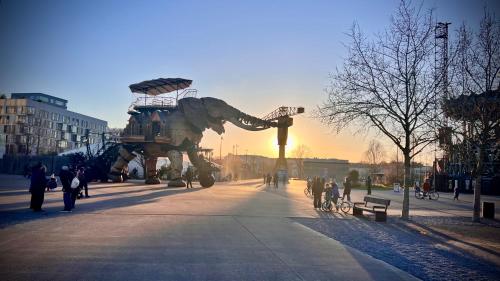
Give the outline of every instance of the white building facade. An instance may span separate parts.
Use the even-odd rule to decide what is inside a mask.
[[[5,155],[32,155],[55,154],[84,146],[87,142],[91,144],[98,143],[107,131],[107,121],[67,110],[67,100],[40,93],[13,93],[10,98],[0,99],[0,159]]]

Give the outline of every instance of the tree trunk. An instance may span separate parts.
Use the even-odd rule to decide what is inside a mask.
[[[403,207],[402,210],[402,219],[408,220],[409,218],[409,193],[410,183],[409,185],[411,163],[410,152],[408,151],[403,151],[404,157],[404,172],[405,174],[403,183],[404,189]]]
[[[484,150],[485,150],[483,145],[480,145],[479,158],[477,163],[476,176],[476,182],[474,188],[473,212],[473,216],[472,221],[475,222],[480,222],[481,202],[480,203],[481,186],[482,172],[483,168]]]

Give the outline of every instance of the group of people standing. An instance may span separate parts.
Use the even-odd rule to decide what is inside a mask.
[[[88,194],[88,184],[85,173],[85,170],[82,166],[80,169],[76,169],[73,173],[68,166],[62,166],[61,171],[59,176],[62,186],[63,195],[64,209],[60,212],[71,212],[75,207],[76,199],[84,196],[81,192],[83,189],[85,192],[85,198],[91,197]]]
[[[82,167],[71,172],[68,166],[62,166],[59,176],[62,185],[64,208],[61,212],[71,212],[71,210],[75,208],[75,202],[78,197],[83,197],[82,190],[84,190],[86,198],[90,197],[88,194],[88,182],[85,173],[85,169]],[[42,207],[44,200],[45,191],[57,188],[57,181],[54,174],[48,179],[46,177],[47,168],[40,162],[31,168],[30,186],[29,191],[31,194],[30,208],[35,212],[43,212]]]
[[[266,186],[270,186],[272,181],[274,187],[277,188],[278,188],[278,184],[279,180],[278,173],[274,173],[274,174],[272,177],[270,173],[263,175],[264,181],[264,183],[268,185]]]
[[[330,183],[326,183],[325,177],[319,177],[317,176],[308,180],[308,188],[310,187],[312,192],[313,198],[313,204],[315,209],[320,209],[322,204],[322,195],[324,191],[328,197],[332,199],[336,206],[338,199],[340,196],[339,187],[335,180],[333,179],[330,180]],[[352,201],[350,197],[352,186],[350,178],[346,177],[344,183],[344,188],[342,198],[343,199],[347,198],[348,201]]]

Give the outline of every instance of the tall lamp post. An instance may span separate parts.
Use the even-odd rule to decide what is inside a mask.
[[[223,138],[221,135],[220,140],[220,155],[219,159],[221,160],[222,159],[221,154],[222,156],[222,144]]]

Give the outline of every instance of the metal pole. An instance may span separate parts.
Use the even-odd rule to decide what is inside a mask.
[[[223,138],[221,135],[220,142],[220,161],[222,159],[221,154],[222,156],[222,142]]]

